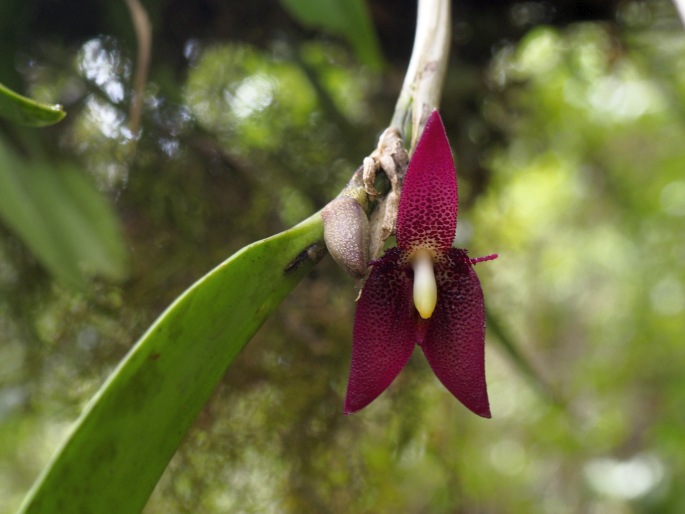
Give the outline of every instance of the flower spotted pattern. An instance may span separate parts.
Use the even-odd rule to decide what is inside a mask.
[[[470,259],[465,250],[452,248],[457,222],[458,199],[455,167],[443,124],[438,112],[434,111],[429,118],[407,170],[400,201],[397,225],[397,247],[388,250],[373,266],[358,302],[355,318],[352,360],[344,412],[349,415],[367,406],[386,389],[404,367],[417,344],[421,347],[433,371],[446,388],[471,411],[483,417],[491,417],[485,378],[484,346],[485,332],[485,315],[482,289],[473,267],[476,263],[494,259],[497,255]]]

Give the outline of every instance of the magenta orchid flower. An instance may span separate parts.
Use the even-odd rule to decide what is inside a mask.
[[[468,257],[466,251],[452,247],[457,225],[458,196],[455,166],[443,124],[438,111],[432,111],[407,170],[399,205],[397,224],[397,247],[387,250],[380,259],[371,262],[372,268],[364,287],[356,309],[351,367],[344,410],[345,414],[351,414],[367,406],[387,388],[406,364],[416,344],[421,347],[431,367],[440,381],[459,401],[476,414],[487,418],[491,417],[486,387],[484,354],[485,314],[482,289],[473,267],[476,263],[497,258],[497,254],[474,259]]]

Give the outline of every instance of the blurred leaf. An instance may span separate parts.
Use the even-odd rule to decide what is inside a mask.
[[[184,436],[237,354],[269,315],[313,265],[310,259],[298,260],[298,256],[307,256],[307,249],[323,237],[320,214],[315,214],[292,229],[245,247],[197,282],[174,302],[147,331],[90,403],[72,434],[32,490],[21,512],[26,513],[81,512],[124,514],[140,512],[165,468]]]
[[[528,379],[531,384],[545,399],[558,406],[562,407],[566,405],[566,401],[553,389],[551,385],[540,373],[533,364],[527,355],[521,350],[520,346],[503,327],[498,317],[489,310],[486,310],[486,324],[488,329],[494,336],[519,372]]]
[[[93,186],[84,174],[74,168],[64,165],[57,169],[43,161],[25,161],[16,156],[0,140],[0,217],[32,251],[40,262],[58,279],[69,285],[77,287],[82,286],[88,274],[99,274],[110,279],[122,279],[126,273],[126,251],[116,217],[106,199]]]
[[[23,125],[40,127],[54,124],[62,120],[66,114],[61,105],[57,104],[53,105],[44,104],[18,94],[11,90],[0,84],[0,117],[5,118],[13,122]]]
[[[281,0],[282,6],[305,26],[321,28],[326,31],[345,37],[353,47],[360,61],[376,70],[380,70],[383,60],[378,40],[366,5],[364,0]]]

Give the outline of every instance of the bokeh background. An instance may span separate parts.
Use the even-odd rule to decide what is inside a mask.
[[[443,389],[418,351],[387,392],[359,415],[341,415],[351,347],[355,283],[326,258],[297,288],[238,357],[171,462],[147,506],[145,513],[673,513],[685,511],[685,276],[685,32],[670,1],[656,0],[527,2],[459,0],[453,4],[454,34],[441,110],[459,167],[460,205],[457,243],[476,255],[499,252],[499,260],[478,266],[489,313],[487,368],[493,418],[487,421],[471,414]],[[0,82],[39,100],[63,103],[69,116],[54,128],[30,129],[0,121],[1,174],[24,177],[27,197],[48,220],[59,219],[64,205],[98,205],[105,225],[91,230],[76,217],[45,225],[63,230],[50,245],[16,220],[0,219],[0,513],[12,513],[85,404],[150,323],[191,283],[244,245],[283,230],[321,208],[343,186],[389,122],[412,48],[416,2],[371,0],[366,5],[375,35],[359,39],[353,31],[309,24],[285,1],[143,1],[154,32],[139,138],[131,126],[137,43],[126,2],[3,1],[0,7]]]

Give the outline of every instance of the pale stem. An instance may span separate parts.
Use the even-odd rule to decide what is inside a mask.
[[[682,23],[685,24],[685,0],[673,0],[673,4],[674,3]]]
[[[410,154],[413,151],[427,119],[433,109],[438,107],[448,63],[451,38],[451,7],[450,0],[418,0],[417,22],[414,45],[411,58],[390,126],[397,129],[405,140],[411,134]]]

